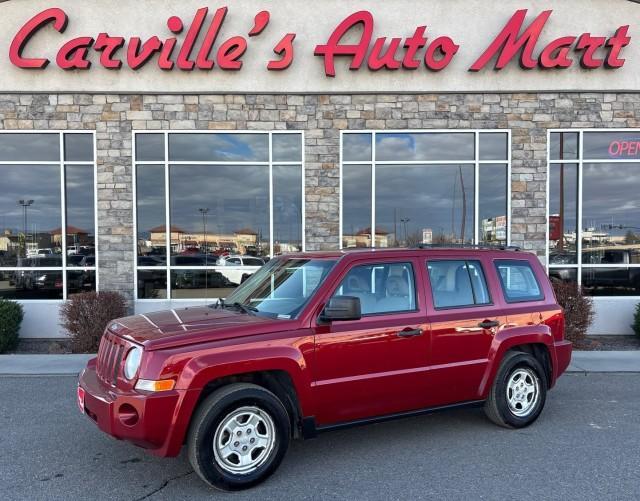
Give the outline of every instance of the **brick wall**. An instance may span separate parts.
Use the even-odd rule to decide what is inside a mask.
[[[272,130],[293,129],[305,131],[307,246],[308,250],[337,248],[338,244],[339,192],[339,132],[344,129],[478,129],[503,128],[512,130],[512,242],[543,255],[546,229],[546,136],[548,128],[639,127],[640,94],[573,93],[511,94],[330,95],[92,95],[85,94],[35,95],[22,94],[0,95],[0,129],[76,129],[97,130],[98,233],[100,285],[103,290],[119,290],[132,298],[134,279],[134,256],[131,131],[137,129],[168,130],[224,129]]]

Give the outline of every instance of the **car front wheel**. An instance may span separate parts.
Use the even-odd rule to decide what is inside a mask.
[[[191,464],[198,475],[209,485],[224,490],[238,490],[248,488],[262,482],[276,470],[283,458],[288,447],[290,436],[290,421],[286,410],[281,402],[274,394],[262,387],[252,384],[239,383],[223,387],[206,398],[199,407],[193,419],[188,436],[188,454]]]
[[[530,354],[521,352],[508,352],[501,364],[488,398],[485,403],[484,409],[490,420],[501,426],[511,428],[520,428],[530,425],[538,418],[545,404],[547,387],[546,373],[538,360]]]

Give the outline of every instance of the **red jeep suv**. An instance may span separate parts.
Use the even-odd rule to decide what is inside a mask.
[[[487,416],[498,425],[519,429],[537,420],[545,403],[546,393],[566,369],[571,359],[571,344],[564,340],[564,317],[542,265],[534,255],[511,250],[468,248],[418,248],[342,251],[293,254],[272,259],[226,298],[213,305],[143,314],[116,320],[107,327],[98,354],[81,374],[78,389],[78,406],[104,432],[142,447],[159,456],[176,456],[186,442],[190,462],[204,482],[229,491],[253,486],[274,472],[282,460],[291,438],[307,438],[328,430],[466,405],[483,405]]]

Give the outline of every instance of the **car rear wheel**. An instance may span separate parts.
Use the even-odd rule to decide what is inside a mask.
[[[519,428],[527,426],[534,422],[539,416],[545,404],[547,387],[547,380],[545,371],[537,359],[528,353],[518,352],[509,352],[502,361],[488,398],[484,406],[485,412],[490,420],[501,426],[511,428]]]
[[[193,419],[188,436],[188,454],[190,462],[197,474],[209,485],[224,490],[238,490],[248,488],[262,482],[276,470],[285,455],[290,439],[290,421],[286,409],[278,398],[271,392],[257,385],[240,383],[223,387],[206,398],[199,407]]]

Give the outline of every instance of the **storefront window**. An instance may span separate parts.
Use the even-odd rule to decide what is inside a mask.
[[[95,182],[94,135],[90,133],[11,133],[0,133],[0,176],[3,188],[0,198],[0,298],[23,300],[62,300],[75,293],[96,290],[95,213]]]
[[[342,136],[341,247],[372,247],[414,246],[420,244],[446,244],[481,243],[505,245],[508,241],[508,227],[509,131],[423,132],[344,132]]]
[[[588,294],[596,296],[640,296],[640,206],[636,203],[640,185],[635,180],[640,169],[640,131],[595,131],[552,132],[550,139],[549,186],[549,240],[548,251],[549,273],[554,280],[579,282]],[[575,149],[578,163],[564,163],[561,152]],[[562,143],[569,137],[571,146]]]
[[[204,299],[224,297],[266,262],[271,256],[303,250],[304,218],[302,132],[243,133],[200,132],[192,133],[135,133],[137,233],[137,298],[142,299]]]

